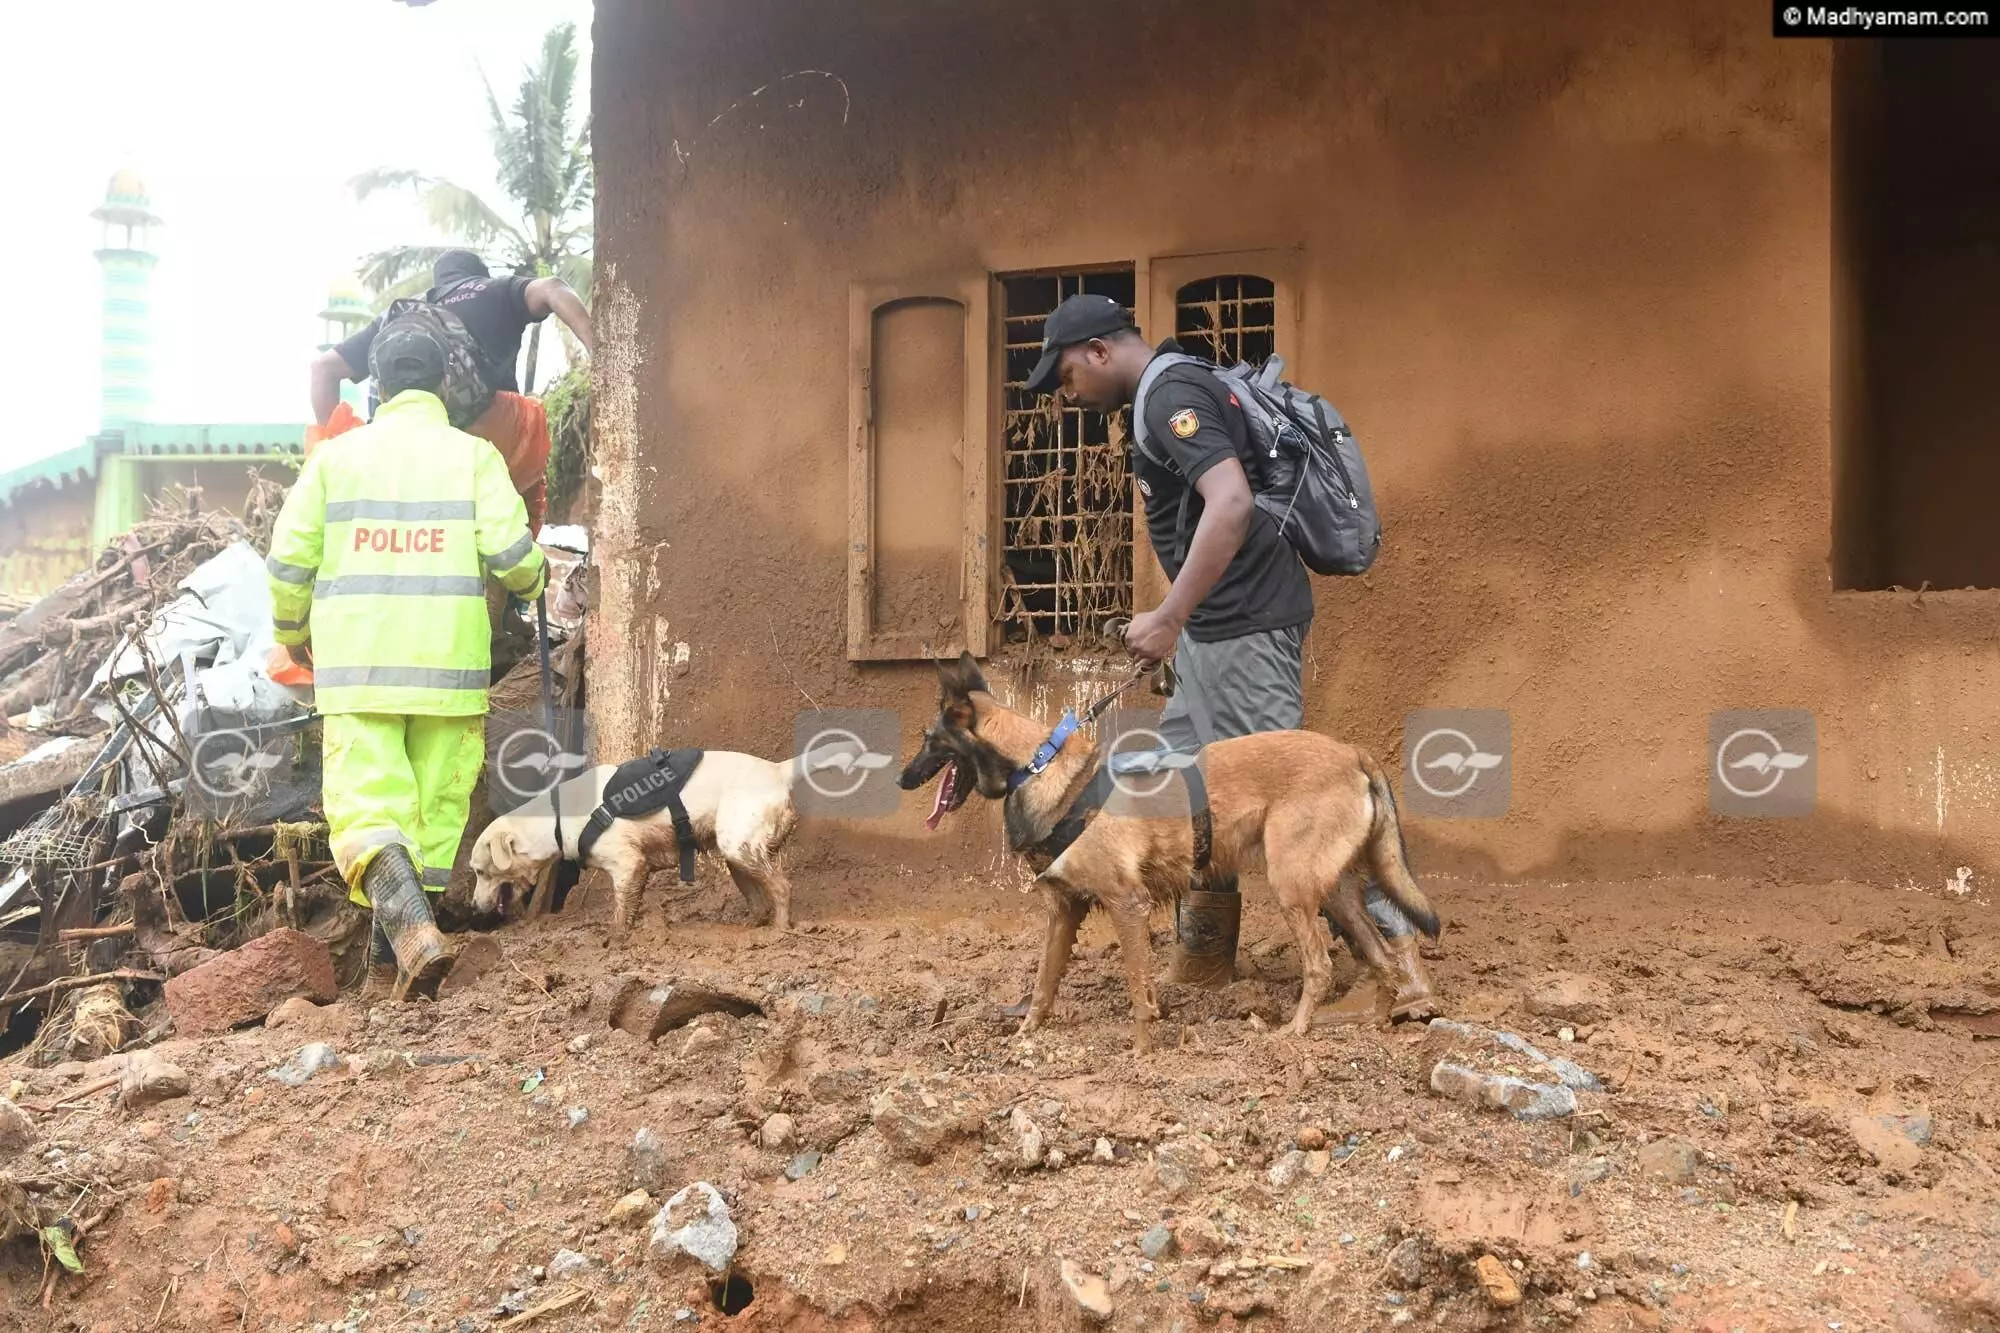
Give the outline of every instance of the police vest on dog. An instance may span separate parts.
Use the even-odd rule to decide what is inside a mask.
[[[578,842],[577,859],[583,862],[598,839],[615,819],[640,819],[667,808],[672,819],[679,853],[681,882],[694,882],[695,849],[693,832],[681,793],[703,759],[704,751],[696,747],[671,751],[655,749],[647,755],[618,766],[607,783],[601,803],[592,812]]]

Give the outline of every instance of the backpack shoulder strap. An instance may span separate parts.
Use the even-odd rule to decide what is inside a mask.
[[[1154,357],[1143,374],[1135,393],[1132,408],[1133,443],[1146,457],[1157,465],[1177,473],[1181,470],[1166,456],[1154,448],[1148,436],[1145,424],[1145,411],[1147,398],[1161,375],[1167,370],[1179,365],[1204,365],[1198,358],[1182,353],[1163,353]]]

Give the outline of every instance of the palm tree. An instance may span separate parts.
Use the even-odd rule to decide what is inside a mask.
[[[386,189],[407,189],[415,195],[432,225],[466,247],[494,254],[517,272],[560,277],[588,303],[592,278],[592,210],[594,184],[589,145],[590,117],[572,127],[571,102],[579,60],[573,23],[553,27],[544,38],[539,62],[525,71],[511,114],[503,110],[488,81],[486,91],[499,181],[519,221],[472,190],[443,178],[411,170],[377,168],[350,181],[358,201]],[[357,275],[382,306],[397,298],[420,294],[430,286],[432,266],[448,245],[404,245],[376,252],[364,258]],[[541,326],[532,325],[521,391],[533,393]]]

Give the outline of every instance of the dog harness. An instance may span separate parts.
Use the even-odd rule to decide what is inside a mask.
[[[1101,762],[1090,780],[1043,841],[1023,849],[1056,860],[1074,844],[1105,805],[1115,788],[1117,775],[1110,762]],[[1178,768],[1186,788],[1193,836],[1193,873],[1197,889],[1203,886],[1211,865],[1213,845],[1212,816],[1205,779],[1197,762]],[[1039,746],[1028,764],[1011,772],[1007,784],[1010,794],[1047,767],[1079,725],[1073,713],[1067,712],[1047,740]]]
[[[603,799],[590,815],[578,841],[575,859],[581,863],[587,858],[596,841],[616,820],[642,818],[665,808],[670,812],[679,854],[679,873],[682,883],[694,883],[695,849],[693,829],[680,793],[701,762],[705,752],[697,747],[670,751],[655,749],[647,755],[618,766],[606,785]],[[561,852],[560,824],[558,819],[558,848]]]

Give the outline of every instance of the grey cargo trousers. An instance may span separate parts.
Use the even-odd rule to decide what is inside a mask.
[[[1202,643],[1181,632],[1173,660],[1175,689],[1161,715],[1160,732],[1173,750],[1190,753],[1211,742],[1266,731],[1298,729],[1303,727],[1303,647],[1310,624]],[[1414,935],[1415,926],[1371,876],[1365,884],[1365,908],[1387,938]],[[1349,950],[1360,956],[1350,941]]]

